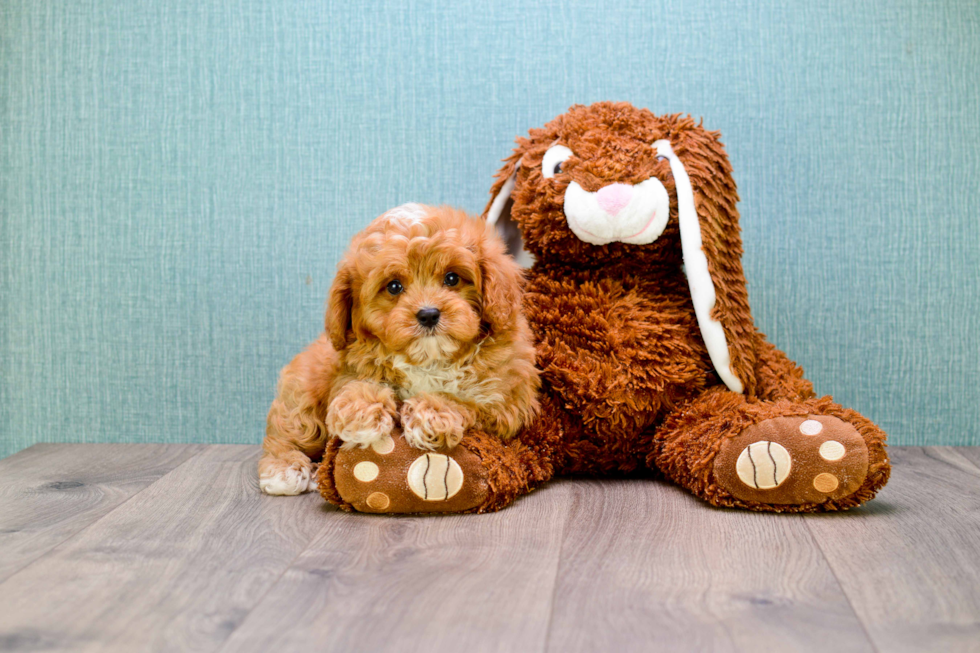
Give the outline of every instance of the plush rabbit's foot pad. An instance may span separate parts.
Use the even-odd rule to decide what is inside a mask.
[[[714,462],[714,473],[719,485],[737,499],[749,502],[780,505],[818,504],[844,498],[858,490],[867,477],[869,466],[869,453],[865,441],[852,425],[834,416],[812,415],[807,417],[779,417],[766,420],[750,427],[737,436],[725,440]]]
[[[357,511],[373,513],[403,513],[458,512],[475,508],[484,502],[488,494],[487,474],[479,457],[465,447],[465,437],[462,444],[450,450],[428,451],[411,448],[397,431],[393,436],[388,436],[366,448],[341,449],[337,454],[333,470],[333,481],[338,494]]]

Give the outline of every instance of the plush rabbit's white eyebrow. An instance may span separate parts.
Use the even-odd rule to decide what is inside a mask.
[[[742,393],[745,387],[731,369],[731,359],[723,326],[710,316],[716,302],[716,293],[703,248],[699,219],[696,211],[690,179],[682,163],[673,150],[668,140],[659,140],[652,144],[658,154],[668,160],[675,179],[683,260],[698,323],[711,360],[719,376],[728,388],[737,393]]]
[[[546,152],[543,157],[541,166],[542,174],[545,178],[553,178],[556,164],[563,162],[574,155],[573,151],[569,148],[556,142]]]

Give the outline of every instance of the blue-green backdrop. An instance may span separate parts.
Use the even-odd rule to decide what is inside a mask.
[[[579,102],[627,100],[658,112],[690,112],[724,134],[739,185],[751,302],[760,327],[805,367],[818,389],[878,420],[897,444],[980,444],[980,89],[980,5],[974,0],[814,0],[810,2],[637,0],[389,2],[135,0],[11,0],[0,8],[0,456],[39,441],[259,442],[278,369],[321,329],[323,304],[339,256],[351,234],[386,208],[407,201],[455,204],[477,212],[484,206],[493,173],[516,137]]]

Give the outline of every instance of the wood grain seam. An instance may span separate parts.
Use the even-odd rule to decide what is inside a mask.
[[[542,651],[546,652],[550,650],[550,643],[554,618],[556,601],[556,597],[559,585],[558,580],[562,569],[570,519],[571,515],[575,513],[576,509],[576,504],[579,500],[579,493],[574,491],[572,498],[573,504],[564,516],[562,523],[562,531],[558,554],[556,560],[553,578],[548,615],[548,622],[546,626],[544,643]]]
[[[937,445],[933,446],[906,447],[906,449],[918,448],[922,450],[924,456],[928,459],[946,463],[938,456],[930,454],[936,452],[936,450],[945,450],[951,453],[955,454],[956,458],[966,463],[970,467],[976,470],[977,476],[980,477],[980,466],[968,457],[962,455],[959,450],[963,448],[976,449],[980,447],[962,447],[950,445]]]
[[[796,515],[796,517],[804,522],[808,536],[822,557],[832,576],[841,594],[844,598],[848,606],[860,625],[865,635],[866,639],[873,650],[880,652],[878,645],[872,637],[864,620],[856,609],[851,596],[847,592],[840,580],[838,573],[809,524],[807,520],[808,515]]]

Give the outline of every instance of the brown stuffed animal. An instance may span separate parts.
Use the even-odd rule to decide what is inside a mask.
[[[466,483],[479,488],[467,510],[496,510],[558,473],[607,475],[652,468],[714,505],[773,511],[804,512],[848,509],[872,498],[887,481],[890,469],[885,449],[885,434],[867,418],[814,393],[802,370],[766,340],[753,323],[742,269],[736,186],[718,133],[706,130],[689,117],[656,115],[623,102],[577,106],[522,139],[499,173],[485,217],[503,231],[530,266],[524,308],[537,342],[537,362],[542,371],[541,414],[515,441],[507,444],[483,437],[463,438],[466,459],[460,461]],[[346,468],[357,461],[338,461],[336,446],[329,448],[320,476],[321,490],[329,500],[348,506],[332,480],[334,467]]]

